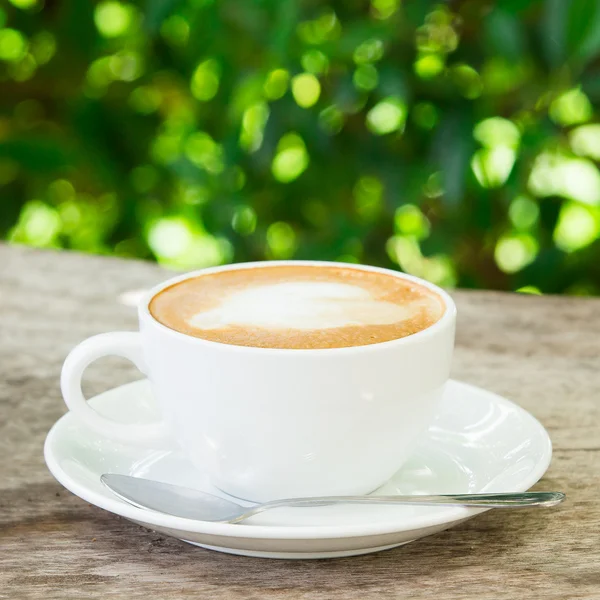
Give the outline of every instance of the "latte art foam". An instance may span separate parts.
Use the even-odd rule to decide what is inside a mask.
[[[430,326],[440,319],[444,312],[444,302],[438,294],[424,286],[395,275],[349,267],[296,265],[292,264],[232,269],[202,275],[181,281],[159,292],[150,303],[150,312],[159,322],[181,333],[221,343],[256,347],[300,349],[333,348],[367,345],[388,341],[410,335]]]
[[[357,286],[340,283],[318,282],[303,281],[260,286],[234,293],[224,298],[218,306],[205,312],[198,313],[188,320],[189,326],[200,329],[213,329],[233,325],[258,327],[270,329],[285,328],[304,330],[340,328],[340,327],[389,324],[408,319],[418,311],[418,305],[404,306],[373,298],[367,290]]]

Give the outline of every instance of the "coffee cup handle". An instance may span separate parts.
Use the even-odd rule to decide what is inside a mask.
[[[117,422],[101,415],[90,406],[82,393],[81,382],[84,371],[93,361],[106,356],[119,356],[129,359],[142,373],[146,374],[146,368],[142,353],[140,334],[132,332],[113,332],[94,336],[82,342],[71,351],[64,363],[61,375],[61,390],[66,405],[79,419],[96,432],[113,440],[129,444],[148,445],[165,440],[169,435],[168,427],[164,421],[146,424],[129,424]]]

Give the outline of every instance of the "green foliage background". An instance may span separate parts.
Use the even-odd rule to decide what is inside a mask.
[[[442,284],[551,293],[594,294],[600,292],[600,124],[595,124],[600,96],[600,4],[599,0],[471,0],[441,3],[424,0],[338,0],[334,2],[278,0],[151,0],[137,2],[70,0],[2,0],[0,14],[0,236],[14,243],[154,259],[174,268],[188,269],[233,261],[279,258],[302,258],[353,261],[399,268]]]

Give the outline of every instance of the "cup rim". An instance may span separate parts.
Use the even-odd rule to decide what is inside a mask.
[[[317,355],[321,357],[326,355],[371,352],[417,343],[442,331],[456,320],[456,306],[450,294],[439,286],[420,278],[403,272],[375,266],[331,261],[307,260],[279,260],[277,261],[258,261],[235,263],[206,268],[184,273],[168,279],[147,290],[138,303],[138,314],[141,321],[149,322],[163,333],[181,341],[217,350],[246,353],[304,355]],[[149,305],[152,299],[163,290],[182,281],[211,273],[252,268],[265,268],[290,265],[299,266],[325,266],[346,268],[386,274],[417,283],[437,293],[443,300],[445,307],[444,313],[441,318],[429,327],[407,336],[373,344],[335,348],[270,348],[229,344],[192,336],[173,329],[159,322],[150,312]]]

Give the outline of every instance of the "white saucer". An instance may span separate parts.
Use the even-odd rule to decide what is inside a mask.
[[[407,506],[353,506],[280,509],[256,516],[242,524],[222,524],[194,521],[139,509],[117,498],[101,485],[99,477],[104,472],[128,474],[179,484],[223,495],[209,484],[205,475],[194,470],[176,448],[146,449],[115,443],[89,430],[71,414],[66,414],[54,425],[45,441],[45,458],[49,469],[61,484],[86,501],[157,531],[206,548],[242,555],[278,558],[320,558],[356,555],[391,548],[446,529],[485,510],[459,507]],[[460,382],[449,381],[439,414],[427,435],[404,467],[376,493],[387,494],[525,491],[543,476],[551,460],[551,443],[547,433],[538,421],[517,405],[492,393]],[[152,421],[156,413],[148,381],[142,380],[111,390],[92,399],[92,403],[101,413],[123,422]]]

